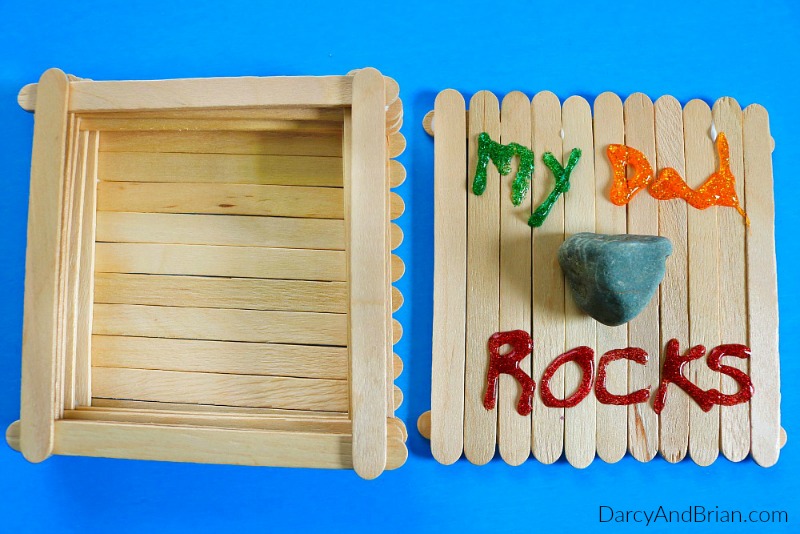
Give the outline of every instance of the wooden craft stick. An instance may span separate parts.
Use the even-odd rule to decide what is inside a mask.
[[[389,160],[389,168],[390,184],[392,188],[398,187],[404,183],[406,176],[406,171],[404,166],[399,162],[395,160]]]
[[[98,185],[98,210],[152,213],[215,214],[248,215],[330,219],[343,219],[343,193],[342,188],[231,184],[184,183],[101,182]]]
[[[761,105],[750,105],[744,110],[743,129],[745,192],[748,214],[751,220],[751,226],[747,236],[747,265],[749,340],[752,355],[750,373],[755,393],[751,401],[751,452],[754,459],[760,466],[769,467],[777,462],[780,450],[780,385],[778,331],[778,308],[775,245],[774,240],[774,213],[771,141],[768,113]]]
[[[323,108],[288,106],[274,106],[270,107],[262,107],[223,109],[212,108],[196,109],[119,111],[86,112],[80,114],[83,119],[90,121],[97,119],[216,119],[231,122],[252,119],[272,120],[342,122],[343,116],[343,108]]]
[[[306,156],[319,156],[342,157],[341,135],[291,134],[285,132],[205,131],[140,131],[118,132],[109,131],[104,133],[100,141],[100,152],[126,152],[212,154]]]
[[[398,82],[390,77],[386,76],[384,77],[385,83],[385,107],[389,107],[396,102],[399,98],[399,92],[400,90]]]
[[[403,368],[403,362],[401,358],[395,354],[393,354],[393,378],[396,379],[402,374]]]
[[[397,282],[404,274],[405,270],[405,266],[402,260],[399,256],[393,255],[391,257],[391,282]]]
[[[141,273],[175,275],[219,276],[300,280],[346,281],[346,260],[344,251],[285,249],[258,247],[232,247],[164,244],[124,243],[96,243],[96,272],[101,273]]]
[[[387,364],[386,369],[386,397],[387,421],[394,418],[396,407],[393,397],[394,379],[394,372],[393,365],[395,337],[392,324],[395,300],[393,295],[395,291],[399,292],[392,284],[385,287],[386,293],[385,318],[387,325],[387,344],[392,349],[386,351]],[[400,196],[395,193],[391,192],[391,179],[389,175],[388,159],[386,165],[386,173],[384,177],[384,192],[386,215],[385,227],[386,231],[386,238],[389,242],[391,247],[392,232],[391,221],[399,217],[395,217],[395,206],[399,199],[401,212],[405,207]],[[388,251],[385,255],[385,268],[391,280],[391,255]],[[391,137],[387,124],[387,136]],[[387,154],[389,158],[392,154]]]
[[[399,409],[403,402],[404,398],[402,391],[399,387],[393,386],[392,390],[393,392],[394,410]]]
[[[394,158],[398,157],[405,151],[406,145],[406,141],[404,136],[401,133],[397,132],[389,135],[388,148],[390,158]]]
[[[389,235],[390,243],[390,250],[395,250],[402,244],[404,237],[402,230],[397,224],[392,223],[389,225],[390,229]]]
[[[665,346],[670,339],[677,339],[683,351],[690,345],[689,322],[687,244],[687,203],[681,199],[659,202],[659,235],[668,238],[672,244],[673,251],[666,263],[666,272],[660,287],[660,348],[659,353],[662,365],[665,357]],[[663,96],[655,102],[656,161],[653,171],[657,172],[666,168],[673,168],[682,176],[686,176],[684,145],[683,111],[679,102],[672,96]],[[689,436],[689,403],[693,402],[681,388],[670,385],[669,390],[669,399],[659,417],[660,427],[660,453],[670,463],[680,462],[687,455]],[[651,391],[657,386],[653,384]]]
[[[258,376],[134,369],[94,367],[92,377],[93,394],[98,397],[124,399],[187,403],[203,402],[231,406],[277,408],[328,411],[343,411],[347,409],[348,399],[348,382],[344,380],[308,379],[289,377]]]
[[[58,265],[58,292],[59,298],[56,311],[57,345],[55,356],[56,377],[54,402],[56,418],[60,418],[63,414],[66,396],[71,394],[71,385],[67,387],[66,361],[67,313],[69,268],[70,248],[71,244],[70,237],[73,190],[75,182],[75,171],[79,154],[79,141],[80,135],[77,125],[80,120],[74,114],[70,114],[68,119],[66,157],[64,176],[61,182],[63,190],[63,211],[60,215],[62,223],[60,241],[62,245]],[[72,379],[71,373],[69,377],[70,383]]]
[[[484,465],[492,459],[496,450],[499,406],[494,410],[487,410],[484,406],[489,360],[487,345],[490,336],[501,329],[499,324],[500,310],[500,231],[501,179],[497,170],[491,162],[487,166],[487,188],[481,196],[476,195],[470,190],[478,161],[478,136],[484,131],[494,140],[500,140],[500,109],[497,97],[489,91],[480,91],[473,96],[469,102],[467,189],[467,257],[466,270],[470,273],[466,295],[466,348],[464,404],[464,452],[467,459],[475,465]]]
[[[401,217],[405,210],[405,204],[402,198],[397,193],[391,192],[389,194],[390,206],[389,204],[390,212],[390,219],[395,220]]]
[[[212,107],[217,109],[228,108],[282,106],[321,107],[340,107],[352,104],[352,78],[345,76],[308,77],[257,77],[209,78],[139,81],[72,81],[69,108],[72,112],[162,110],[180,110]]]
[[[82,226],[80,252],[79,278],[78,309],[77,338],[75,350],[75,402],[77,406],[85,406],[91,403],[91,335],[94,295],[95,247],[97,169],[99,136],[99,132],[90,132],[89,136],[85,178]]]
[[[390,439],[393,437],[401,439],[403,442],[407,441],[408,436],[408,432],[404,422],[400,419],[395,417],[388,417],[387,420],[387,429],[389,433]]]
[[[622,100],[615,94],[608,91],[599,95],[594,101],[594,152],[596,231],[603,234],[625,234],[627,227],[627,210],[625,206],[616,206],[610,200],[610,191],[613,179],[613,174],[606,153],[609,144],[624,144],[624,124]],[[607,463],[614,463],[623,458],[627,450],[627,408],[623,406],[596,403],[596,445],[598,456]],[[628,329],[627,324],[611,327],[598,322],[596,326],[596,353],[599,358],[608,351],[628,346]],[[626,361],[619,361],[606,368],[606,385],[609,391],[619,394],[628,393],[628,365]]]
[[[391,105],[387,106],[386,113],[386,123],[387,127],[388,127],[395,123],[399,119],[401,119],[403,115],[403,105],[402,100],[398,98]]]
[[[649,357],[647,365],[628,364],[629,392],[648,387],[654,388],[659,383],[660,355],[659,313],[658,308],[659,300],[657,294],[639,315],[628,323],[629,346],[643,349]],[[650,162],[656,161],[654,121],[654,109],[650,98],[641,93],[634,93],[626,99],[624,104],[625,144],[641,151]],[[630,405],[628,409],[628,436],[630,453],[639,461],[650,461],[658,451],[659,420],[652,407],[652,399],[647,402]],[[659,209],[658,202],[648,194],[639,194],[629,204],[627,210],[627,233],[637,235],[658,235],[659,227]]]
[[[197,463],[221,463],[239,465],[263,465],[287,467],[304,467],[346,469],[353,468],[352,437],[341,434],[308,433],[268,430],[203,428],[199,427],[147,425],[143,424],[64,420],[57,423],[57,437],[54,453],[64,455],[188,462]],[[388,440],[387,468],[396,468],[403,464],[407,456],[405,445],[399,440]]]
[[[557,259],[557,252],[564,239],[564,202],[562,198],[554,206],[542,226],[532,231],[532,326],[531,331],[534,342],[532,365],[533,377],[541,377],[548,364],[556,357],[565,351],[565,331],[564,308],[565,287],[563,275]],[[541,160],[544,152],[562,155],[561,120],[561,107],[557,96],[551,92],[543,91],[534,96],[532,102],[532,147],[536,157],[531,198],[533,206],[538,206],[548,195],[554,180],[550,172]],[[538,393],[533,397],[532,428],[532,451],[537,460],[546,464],[554,463],[562,455],[564,432],[564,408],[545,408]],[[560,369],[550,382],[551,389],[558,398],[563,398],[564,386],[564,373]]]
[[[288,280],[249,279],[241,278],[172,276],[105,273],[97,273],[95,280],[95,302],[107,304],[137,304],[157,306],[198,307],[233,309],[346,313],[348,308],[347,284],[343,282],[328,282]]]
[[[431,448],[436,461],[446,465],[454,463],[461,455],[464,444],[464,385],[466,322],[467,191],[466,144],[467,135],[465,102],[462,95],[454,90],[446,90],[439,93],[435,101],[437,124],[437,134],[434,139],[434,284],[436,288],[433,307]]]
[[[26,459],[32,462],[41,462],[52,454],[54,445],[56,370],[56,361],[58,348],[56,312],[59,299],[58,268],[61,249],[62,214],[64,198],[62,186],[65,168],[65,154],[67,130],[67,108],[69,96],[69,83],[64,73],[56,69],[50,69],[41,76],[37,97],[40,111],[36,116],[33,141],[27,242],[22,351],[22,382],[20,446]]]
[[[719,262],[720,230],[718,223],[718,210],[723,208],[700,210],[689,208],[688,213],[688,246],[690,333],[691,346],[702,344],[709,350],[720,344]],[[711,124],[711,111],[708,105],[700,100],[692,100],[684,107],[684,124],[686,171],[686,181],[690,188],[698,188],[715,170],[714,145],[710,134]],[[689,454],[698,465],[709,465],[717,459],[720,446],[719,407],[715,406],[708,412],[702,411],[696,402],[690,402]],[[719,373],[709,369],[704,358],[689,363],[687,375],[693,383],[703,390],[720,387]]]
[[[391,328],[393,335],[393,342],[396,344],[402,337],[403,331],[401,323],[395,319],[391,319]]]
[[[562,107],[562,124],[564,135],[562,146],[562,165],[566,166],[572,150],[577,147],[582,153],[581,158],[571,175],[569,192],[564,194],[565,224],[565,238],[580,232],[595,232],[595,189],[592,114],[588,101],[578,96],[567,98]],[[566,459],[574,466],[581,468],[588,466],[594,459],[596,448],[596,400],[593,389],[586,398],[573,408],[565,410],[565,426],[564,447]],[[568,287],[565,287],[565,329],[567,350],[584,345],[596,350],[596,321],[578,308]],[[576,365],[568,365],[564,370],[565,395],[571,394],[579,386],[582,373]],[[600,358],[595,352],[595,369]]]
[[[108,118],[104,115],[84,120],[81,124],[81,129],[92,131],[112,132],[155,131],[234,131],[257,132],[288,132],[294,134],[314,134],[341,135],[342,129],[341,120],[335,121],[303,121],[280,119],[243,119],[235,120],[210,118],[206,119],[196,118]]]
[[[747,322],[746,227],[741,216],[734,208],[719,208],[717,214],[720,232],[719,255],[720,325],[721,342],[749,345]],[[729,145],[731,170],[735,178],[736,191],[741,207],[746,210],[745,177],[743,158],[743,138],[742,111],[737,101],[728,96],[716,101],[712,109],[712,123],[717,133],[724,133]],[[750,407],[747,403],[720,408],[720,444],[722,453],[727,459],[737,462],[746,458],[750,450]],[[739,388],[737,383],[725,375],[720,375],[722,394],[735,394]],[[736,358],[726,358],[725,364],[738,369],[749,375],[749,361]]]
[[[19,420],[17,420],[7,427],[5,437],[6,435],[6,441],[10,448],[18,452],[21,452],[20,439],[20,428],[21,424]]]
[[[270,217],[230,216],[220,217],[211,215],[104,212],[97,212],[96,239],[101,242],[146,243],[251,246],[303,249],[345,250],[343,220],[329,219],[313,219]]]
[[[18,105],[24,110],[30,112],[34,112],[36,104],[38,89],[38,83],[31,83],[25,85],[19,92],[17,98]]]
[[[403,307],[403,295],[397,287],[392,286],[392,290],[391,291],[392,295],[391,299],[392,301],[392,314],[398,310]]]
[[[189,403],[174,403],[133,400],[106,399],[94,397],[92,401],[92,406],[81,409],[111,409],[116,410],[127,409],[137,413],[152,412],[164,412],[220,414],[243,416],[248,415],[271,415],[283,417],[322,419],[336,418],[350,420],[348,411],[335,412],[329,411],[265,408],[224,406],[220,405]]]
[[[370,479],[377,476],[385,469],[387,462],[387,442],[386,417],[388,409],[386,396],[387,364],[391,351],[387,341],[390,337],[386,315],[386,297],[390,279],[386,258],[389,253],[386,228],[388,221],[386,205],[388,179],[385,174],[387,157],[385,123],[384,119],[386,92],[383,76],[374,69],[363,69],[352,78],[353,88],[351,165],[344,188],[349,204],[349,224],[348,263],[350,286],[349,332],[350,353],[351,413],[353,421],[353,457],[355,470],[361,477]]]
[[[319,345],[345,346],[347,342],[346,329],[348,315],[342,314],[299,312],[236,310],[232,309],[190,308],[112,304],[94,304],[94,314],[93,333],[101,335],[122,335],[187,339],[308,344]]]
[[[96,367],[113,367],[251,375],[280,376],[306,378],[347,379],[347,348],[338,347],[235,342],[119,336],[94,335],[92,341],[92,364]]]
[[[518,168],[518,158],[513,158],[510,175],[498,180],[501,184],[499,199],[500,206],[499,267],[499,287],[499,331],[526,330],[531,323],[531,228],[526,224],[532,209],[527,197],[520,206],[514,206],[510,200],[512,196],[511,184]],[[503,459],[510,465],[519,465],[529,458],[531,438],[531,415],[522,416],[518,413],[517,408],[522,389],[511,375],[502,374],[499,378],[497,397],[499,451]],[[500,143],[507,145],[515,142],[530,149],[532,134],[531,125],[530,100],[522,92],[511,92],[503,99],[500,123]],[[531,357],[529,356],[520,362],[520,367],[526,374],[531,375]],[[487,358],[488,335],[479,340],[483,343],[483,356]],[[491,249],[479,248],[472,253],[489,255]],[[488,224],[486,219],[479,219],[474,226]],[[470,268],[469,273],[476,272]]]
[[[91,407],[65,411],[64,420],[101,421],[121,423],[140,423],[147,424],[208,427],[218,428],[268,430],[338,434],[352,434],[352,423],[344,419],[314,419],[289,417],[277,417],[269,415],[230,415],[222,417],[218,414],[160,412],[156,411],[143,412],[109,409],[98,410]],[[399,440],[403,437],[397,426],[393,425],[392,429],[395,437]]]
[[[107,152],[100,158],[99,179],[105,181],[146,182],[211,183],[337,187],[342,187],[342,159],[337,157],[311,156],[165,153],[125,152]]]
[[[64,371],[62,408],[57,411],[62,415],[64,409],[74,409],[76,405],[76,354],[79,322],[84,319],[79,314],[79,287],[90,282],[82,279],[79,272],[81,265],[83,221],[85,204],[84,197],[89,151],[89,132],[79,132],[76,146],[77,156],[69,182],[70,192],[69,197],[70,207],[68,211],[69,219],[66,236],[67,247],[64,278],[65,284],[63,297],[64,313],[64,334],[63,365]]]

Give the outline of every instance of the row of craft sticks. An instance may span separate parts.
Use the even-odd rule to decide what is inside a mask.
[[[597,456],[614,463],[628,451],[637,459],[647,462],[659,452],[669,461],[679,461],[688,454],[701,466],[713,462],[719,452],[736,462],[751,452],[758,463],[771,466],[777,459],[780,437],[779,390],[771,158],[771,147],[767,113],[755,104],[743,112],[732,98],[722,98],[711,107],[696,99],[682,108],[673,97],[662,97],[654,103],[645,94],[633,94],[623,103],[614,93],[601,94],[594,103],[594,115],[587,101],[575,96],[562,103],[550,92],[538,93],[531,102],[521,93],[509,93],[501,103],[488,91],[472,96],[467,114],[463,96],[450,89],[439,94],[429,128],[435,129],[435,280],[431,432],[434,455],[441,463],[453,463],[463,452],[472,463],[488,463],[498,445],[501,456],[511,465],[524,461],[530,453],[544,463],[553,463],[563,454],[574,466],[586,466]],[[520,387],[509,377],[501,375],[496,412],[483,408],[488,362],[486,343],[491,333],[519,328],[533,333],[535,355],[520,365],[538,381],[546,365],[561,352],[582,345],[595,349],[596,358],[611,349],[637,345],[651,355],[647,365],[619,365],[608,369],[608,389],[619,392],[657,386],[665,342],[676,337],[683,351],[696,344],[746,343],[753,349],[751,362],[728,362],[750,372],[756,391],[752,403],[703,412],[675,386],[660,419],[652,409],[652,402],[626,407],[602,405],[591,395],[577,407],[565,410],[544,407],[536,394],[532,416],[524,417],[515,412]],[[660,293],[640,315],[628,324],[614,328],[599,324],[576,310],[555,256],[564,238],[580,231],[663,235],[671,239],[674,249]],[[637,196],[627,208],[612,205],[608,198],[612,175],[605,151],[609,143],[623,143],[642,151],[655,168],[675,167],[695,189],[717,168],[712,127],[727,134],[740,197],[753,222],[749,233],[733,209],[694,210],[681,201],[658,202],[644,193]],[[533,149],[537,159],[530,202],[516,208],[510,203],[509,185],[517,167],[502,180],[490,164],[487,191],[479,197],[468,192],[476,163],[476,137],[483,131],[502,143],[517,142]],[[584,153],[571,178],[572,188],[555,207],[543,226],[531,232],[524,223],[529,213],[549,192],[553,180],[540,158],[547,150],[565,158],[576,146]],[[690,365],[689,377],[705,390],[715,386],[730,394],[737,386],[713,372],[701,360]],[[578,385],[577,369],[564,369],[551,382],[552,389],[568,395]]]

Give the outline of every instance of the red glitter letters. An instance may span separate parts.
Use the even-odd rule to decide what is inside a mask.
[[[590,394],[594,368],[594,351],[588,347],[582,346],[571,350],[559,356],[546,368],[541,380],[541,395],[543,403],[546,407],[565,408],[570,408],[575,406]],[[558,368],[572,360],[581,367],[582,373],[581,382],[574,393],[562,400],[557,399],[553,394],[550,388],[549,383]]]
[[[595,385],[595,392],[598,402],[605,404],[616,405],[628,405],[646,402],[650,394],[650,387],[641,389],[626,395],[616,395],[609,392],[605,385],[606,377],[606,368],[608,364],[621,359],[626,359],[642,365],[646,364],[648,360],[648,355],[643,349],[639,348],[630,347],[628,348],[612,350],[605,353],[601,358],[598,367]]]
[[[496,385],[501,373],[509,374],[519,382],[522,390],[517,408],[519,414],[525,416],[532,412],[532,397],[535,386],[534,380],[519,367],[520,362],[532,352],[533,343],[530,335],[521,329],[507,332],[499,332],[492,335],[488,342],[488,346],[490,354],[490,363],[487,381],[487,388],[484,400],[484,407],[488,410],[494,409],[496,402]],[[511,350],[506,354],[500,354],[500,348],[507,344],[511,346]]]
[[[663,411],[669,384],[674,384],[682,389],[707,413],[715,405],[730,406],[748,402],[754,394],[752,382],[749,376],[740,370],[722,363],[722,358],[729,356],[747,360],[750,356],[750,350],[747,346],[738,344],[726,344],[715,347],[708,355],[707,362],[709,369],[731,377],[740,386],[736,394],[724,394],[717,389],[702,390],[683,375],[683,368],[687,363],[702,358],[707,351],[703,345],[692,346],[684,356],[680,356],[679,343],[675,338],[667,343],[661,379],[654,401],[654,410],[658,415]],[[490,359],[484,405],[487,410],[493,410],[496,406],[496,389],[500,374],[508,374],[517,380],[522,389],[516,411],[521,415],[526,416],[532,412],[532,398],[537,383],[520,368],[520,362],[532,353],[533,343],[530,335],[522,330],[493,333],[488,342]],[[594,374],[594,352],[591,348],[582,346],[561,354],[547,366],[541,379],[541,396],[544,406],[556,408],[573,408],[591,393]],[[629,405],[647,402],[650,395],[650,386],[624,395],[610,393],[605,384],[608,364],[623,359],[642,365],[648,362],[648,354],[640,348],[630,347],[606,352],[600,360],[594,387],[597,401],[603,404],[618,405]],[[550,382],[557,370],[568,362],[575,362],[581,369],[581,382],[575,391],[563,399],[557,399],[551,391]],[[507,354],[500,354],[500,348],[507,344],[512,348]]]
[[[683,368],[688,362],[699,359],[705,354],[706,350],[702,344],[690,348],[685,356],[680,356],[679,349],[679,343],[675,338],[668,342],[666,349],[666,356],[662,373],[662,379],[655,398],[654,410],[659,415],[665,406],[668,384],[673,383],[680,387],[695,400],[702,410],[706,412],[710,411],[715,404],[729,406],[749,401],[753,393],[753,387],[750,378],[740,370],[721,364],[721,358],[725,356],[734,356],[740,358],[749,358],[750,354],[749,348],[743,345],[721,345],[713,349],[709,355],[707,361],[709,368],[729,376],[735,380],[740,386],[740,390],[734,395],[726,395],[715,389],[704,391],[688,380],[683,374]]]

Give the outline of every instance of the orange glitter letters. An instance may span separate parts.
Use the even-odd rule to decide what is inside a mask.
[[[613,182],[610,196],[613,203],[619,206],[627,204],[638,191],[648,186],[650,195],[658,200],[683,199],[696,209],[705,209],[711,206],[734,207],[741,215],[749,227],[750,221],[740,204],[735,188],[735,178],[730,168],[729,146],[724,133],[719,133],[716,145],[719,161],[718,169],[697,189],[692,190],[675,169],[671,168],[662,169],[654,181],[652,168],[646,158],[640,151],[624,145],[613,144],[608,146],[607,154],[613,170]],[[633,165],[634,173],[630,179],[626,178],[627,165]]]

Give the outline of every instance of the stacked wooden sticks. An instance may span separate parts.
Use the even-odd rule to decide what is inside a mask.
[[[573,96],[561,104],[554,94],[541,91],[531,101],[520,92],[509,93],[500,104],[493,94],[482,90],[471,98],[468,113],[462,95],[449,89],[440,93],[424,125],[435,138],[435,255],[432,411],[422,415],[419,428],[430,435],[434,457],[443,464],[453,463],[464,453],[471,462],[482,465],[494,457],[496,445],[505,461],[516,466],[532,455],[542,462],[551,464],[563,454],[571,464],[582,468],[598,457],[615,463],[628,451],[640,461],[649,461],[659,452],[672,463],[688,455],[701,466],[712,463],[720,452],[736,462],[751,454],[759,464],[769,466],[777,462],[780,440],[776,275],[774,250],[771,147],[767,111],[755,104],[743,111],[732,98],[721,98],[711,107],[697,99],[683,107],[673,97],[665,96],[654,103],[645,94],[633,94],[623,103],[617,95],[605,92],[594,101],[594,114],[585,99]],[[596,359],[609,350],[631,346],[643,348],[651,357],[646,365],[620,363],[608,371],[607,386],[617,394],[657,385],[666,340],[677,337],[683,350],[696,344],[744,343],[752,347],[752,360],[728,362],[750,373],[756,390],[751,404],[702,411],[678,388],[671,389],[667,406],[659,418],[652,409],[652,401],[627,407],[599,404],[592,395],[573,409],[547,408],[535,394],[532,416],[520,416],[515,409],[520,388],[510,376],[501,375],[496,411],[487,411],[482,404],[488,365],[487,341],[493,332],[522,329],[532,333],[535,351],[520,366],[538,382],[546,366],[561,353],[578,346],[593,347]],[[571,299],[555,255],[566,236],[584,232],[663,235],[675,246],[659,294],[641,314],[627,325],[609,328],[580,313]],[[748,233],[735,209],[694,210],[679,200],[660,202],[641,194],[626,207],[615,207],[608,198],[613,176],[604,151],[610,143],[626,144],[643,152],[656,168],[673,167],[695,188],[716,169],[712,130],[728,135],[737,190],[753,222]],[[490,167],[487,191],[480,197],[468,193],[477,159],[477,136],[483,131],[504,144],[515,142],[531,148],[536,158],[531,203],[515,208],[510,201],[510,182]],[[572,188],[556,206],[541,228],[531,231],[524,222],[553,186],[541,159],[543,152],[566,156],[577,146],[584,153],[571,178]],[[689,365],[689,378],[703,389],[715,387],[732,394],[738,386],[709,369],[702,359]],[[566,366],[551,382],[552,389],[568,395],[578,385],[579,368]]]
[[[50,280],[52,292],[26,288],[26,299],[42,298],[39,315],[26,304],[26,321],[48,316],[47,309],[56,309],[55,324],[26,323],[22,423],[10,426],[7,440],[34,462],[53,454],[355,469],[369,479],[406,461],[406,428],[394,414],[403,397],[393,383],[403,364],[389,349],[403,333],[391,314],[402,305],[402,294],[390,285],[404,274],[402,261],[390,253],[402,242],[402,231],[391,221],[404,213],[403,200],[389,189],[401,185],[406,171],[395,159],[406,147],[401,133],[403,110],[397,83],[370,68],[347,76],[316,78],[256,78],[138,82],[94,82],[71,79],[54,69],[19,94],[22,107],[36,111],[37,125],[32,174],[32,224],[43,234],[58,228],[59,244],[30,233],[29,280]],[[48,139],[49,131],[63,132],[63,139]],[[381,239],[366,238],[379,227]],[[58,219],[38,220],[39,212]]]

